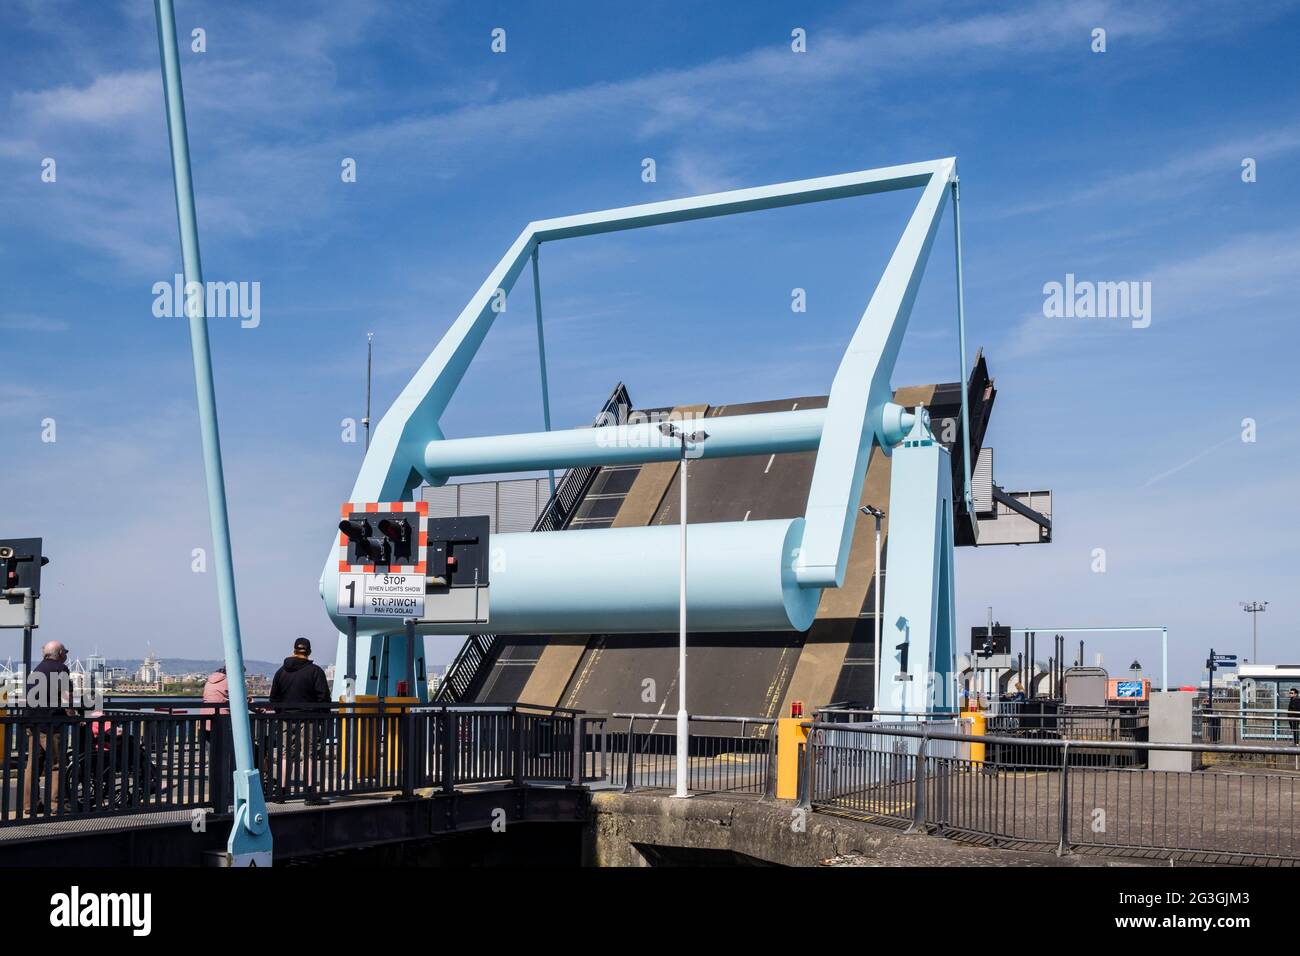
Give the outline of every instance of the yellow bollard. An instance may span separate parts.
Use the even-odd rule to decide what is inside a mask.
[[[352,765],[348,768],[352,779],[375,779],[378,775],[378,765],[380,730],[378,715],[380,698],[374,695],[356,695],[355,704],[343,709],[341,747],[344,755],[349,755],[348,740],[351,731],[355,734],[355,750],[351,753]],[[382,699],[384,711],[384,737],[389,743],[387,758],[387,771],[390,776],[396,772],[400,758],[401,739],[399,714],[405,713],[408,707],[420,704],[419,697],[387,697]],[[340,702],[347,703],[341,697]]]
[[[964,719],[969,719],[971,723],[970,734],[978,736],[982,736],[986,733],[987,721],[983,713],[976,711],[964,711],[959,715]],[[986,744],[971,742],[970,747],[970,760],[974,763],[983,763],[985,759]]]
[[[777,723],[777,764],[776,797],[780,799],[798,799],[798,784],[800,745],[806,745],[808,737],[808,729],[802,725],[808,722],[808,717],[780,718]]]

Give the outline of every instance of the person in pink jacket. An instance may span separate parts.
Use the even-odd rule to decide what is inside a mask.
[[[203,689],[202,699],[205,704],[229,705],[229,686],[227,680],[226,668],[222,666],[208,676]],[[224,714],[229,713],[228,707],[218,707],[210,709],[205,708],[203,712],[210,714]],[[205,730],[211,731],[211,721],[205,721]]]

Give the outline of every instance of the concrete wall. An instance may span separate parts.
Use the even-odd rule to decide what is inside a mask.
[[[797,866],[1106,866],[1108,861],[1077,855],[1058,857],[1052,852],[994,850],[820,813],[800,814],[792,801],[759,801],[753,798],[698,795],[688,799],[674,799],[664,794],[601,792],[592,794],[590,820],[584,833],[583,864],[588,866],[635,867],[658,865],[697,865],[705,862]]]

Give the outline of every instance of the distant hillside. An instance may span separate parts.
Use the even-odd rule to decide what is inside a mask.
[[[172,675],[191,673],[209,673],[223,665],[224,661],[217,659],[160,658],[160,663],[165,674]],[[272,676],[281,664],[257,660],[245,660],[247,673]],[[138,670],[143,663],[143,659],[107,659],[107,667],[123,667],[132,673]]]

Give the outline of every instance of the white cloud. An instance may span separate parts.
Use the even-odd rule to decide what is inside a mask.
[[[892,80],[941,68],[946,77],[1005,63],[1009,56],[1030,69],[1048,69],[1042,54],[1068,49],[1104,16],[1110,31],[1135,43],[1168,42],[1196,11],[1171,5],[1138,10],[1098,1],[1066,8],[1040,2],[1024,10],[996,11],[874,27],[845,34],[832,26],[811,23],[809,54],[792,54],[785,41],[693,66],[541,94],[486,101],[483,83],[457,81],[465,105],[421,114],[405,108],[395,118],[346,128],[347,117],[392,116],[393,91],[343,79],[336,63],[339,52],[362,42],[377,29],[392,30],[392,15],[375,3],[329,4],[310,17],[277,17],[263,9],[244,10],[238,19],[215,12],[209,25],[209,43],[224,43],[242,55],[211,55],[186,69],[186,93],[202,203],[221,202],[221,217],[201,207],[201,225],[206,234],[250,235],[302,227],[330,230],[331,213],[343,198],[330,190],[330,177],[310,174],[361,148],[390,166],[415,158],[435,182],[475,166],[509,144],[541,143],[563,133],[572,145],[583,138],[617,136],[674,147],[671,137],[689,134],[693,152],[683,155],[686,180],[695,183],[730,183],[736,132],[795,127],[833,115],[840,105]],[[156,63],[104,72],[85,82],[17,93],[12,101],[22,138],[0,144],[0,154],[28,160],[38,141],[44,153],[73,159],[89,147],[80,137],[85,128],[114,133],[96,158],[113,157],[117,162],[78,171],[82,191],[52,213],[44,195],[38,213],[28,193],[17,194],[33,225],[97,251],[126,266],[146,256],[154,273],[164,248],[155,241],[155,225],[165,221],[158,194],[140,196],[129,184],[157,180],[162,139],[161,82]],[[82,51],[90,64],[104,56],[88,38]],[[135,244],[123,235],[123,224],[136,231]],[[131,25],[138,31],[147,25],[140,16]],[[704,162],[711,153],[729,159]]]
[[[0,315],[0,330],[20,332],[30,332],[47,333],[67,331],[70,326],[66,321],[45,316],[27,313],[9,313]]]
[[[1123,199],[1128,202],[1165,201],[1189,194],[1210,184],[1239,181],[1242,160],[1248,157],[1266,165],[1260,175],[1276,174],[1280,167],[1267,167],[1268,161],[1286,158],[1300,150],[1300,118],[1280,116],[1272,129],[1252,132],[1241,131],[1208,146],[1197,145],[1180,151],[1156,167],[1118,172],[1086,186],[1007,206],[989,213],[987,218],[996,219],[1039,214],[1062,207]]]
[[[1300,229],[1239,234],[1209,250],[1158,266],[1143,278],[1151,280],[1154,300],[1161,314],[1180,316],[1218,315],[1226,321],[1239,321],[1243,316],[1241,310],[1255,308],[1255,303],[1270,297],[1285,296],[1293,300],[1300,291]],[[1231,302],[1234,312],[1225,312],[1225,303]]]
[[[1211,316],[1232,322],[1242,321],[1248,315],[1258,321],[1260,304],[1269,301],[1293,301],[1300,296],[1300,229],[1236,234],[1208,250],[1184,254],[1131,277],[1151,281],[1153,325],[1180,322]],[[1040,311],[1026,313],[1007,334],[997,353],[1004,359],[1035,357],[1068,345],[1073,350],[1113,341],[1113,334],[1143,334],[1146,330],[1132,329],[1128,321],[1047,318]]]
[[[160,70],[135,70],[97,76],[86,86],[63,85],[49,90],[16,93],[14,99],[16,106],[31,118],[44,125],[63,123],[80,124],[101,124],[116,123],[148,113],[157,115],[161,101]]]

